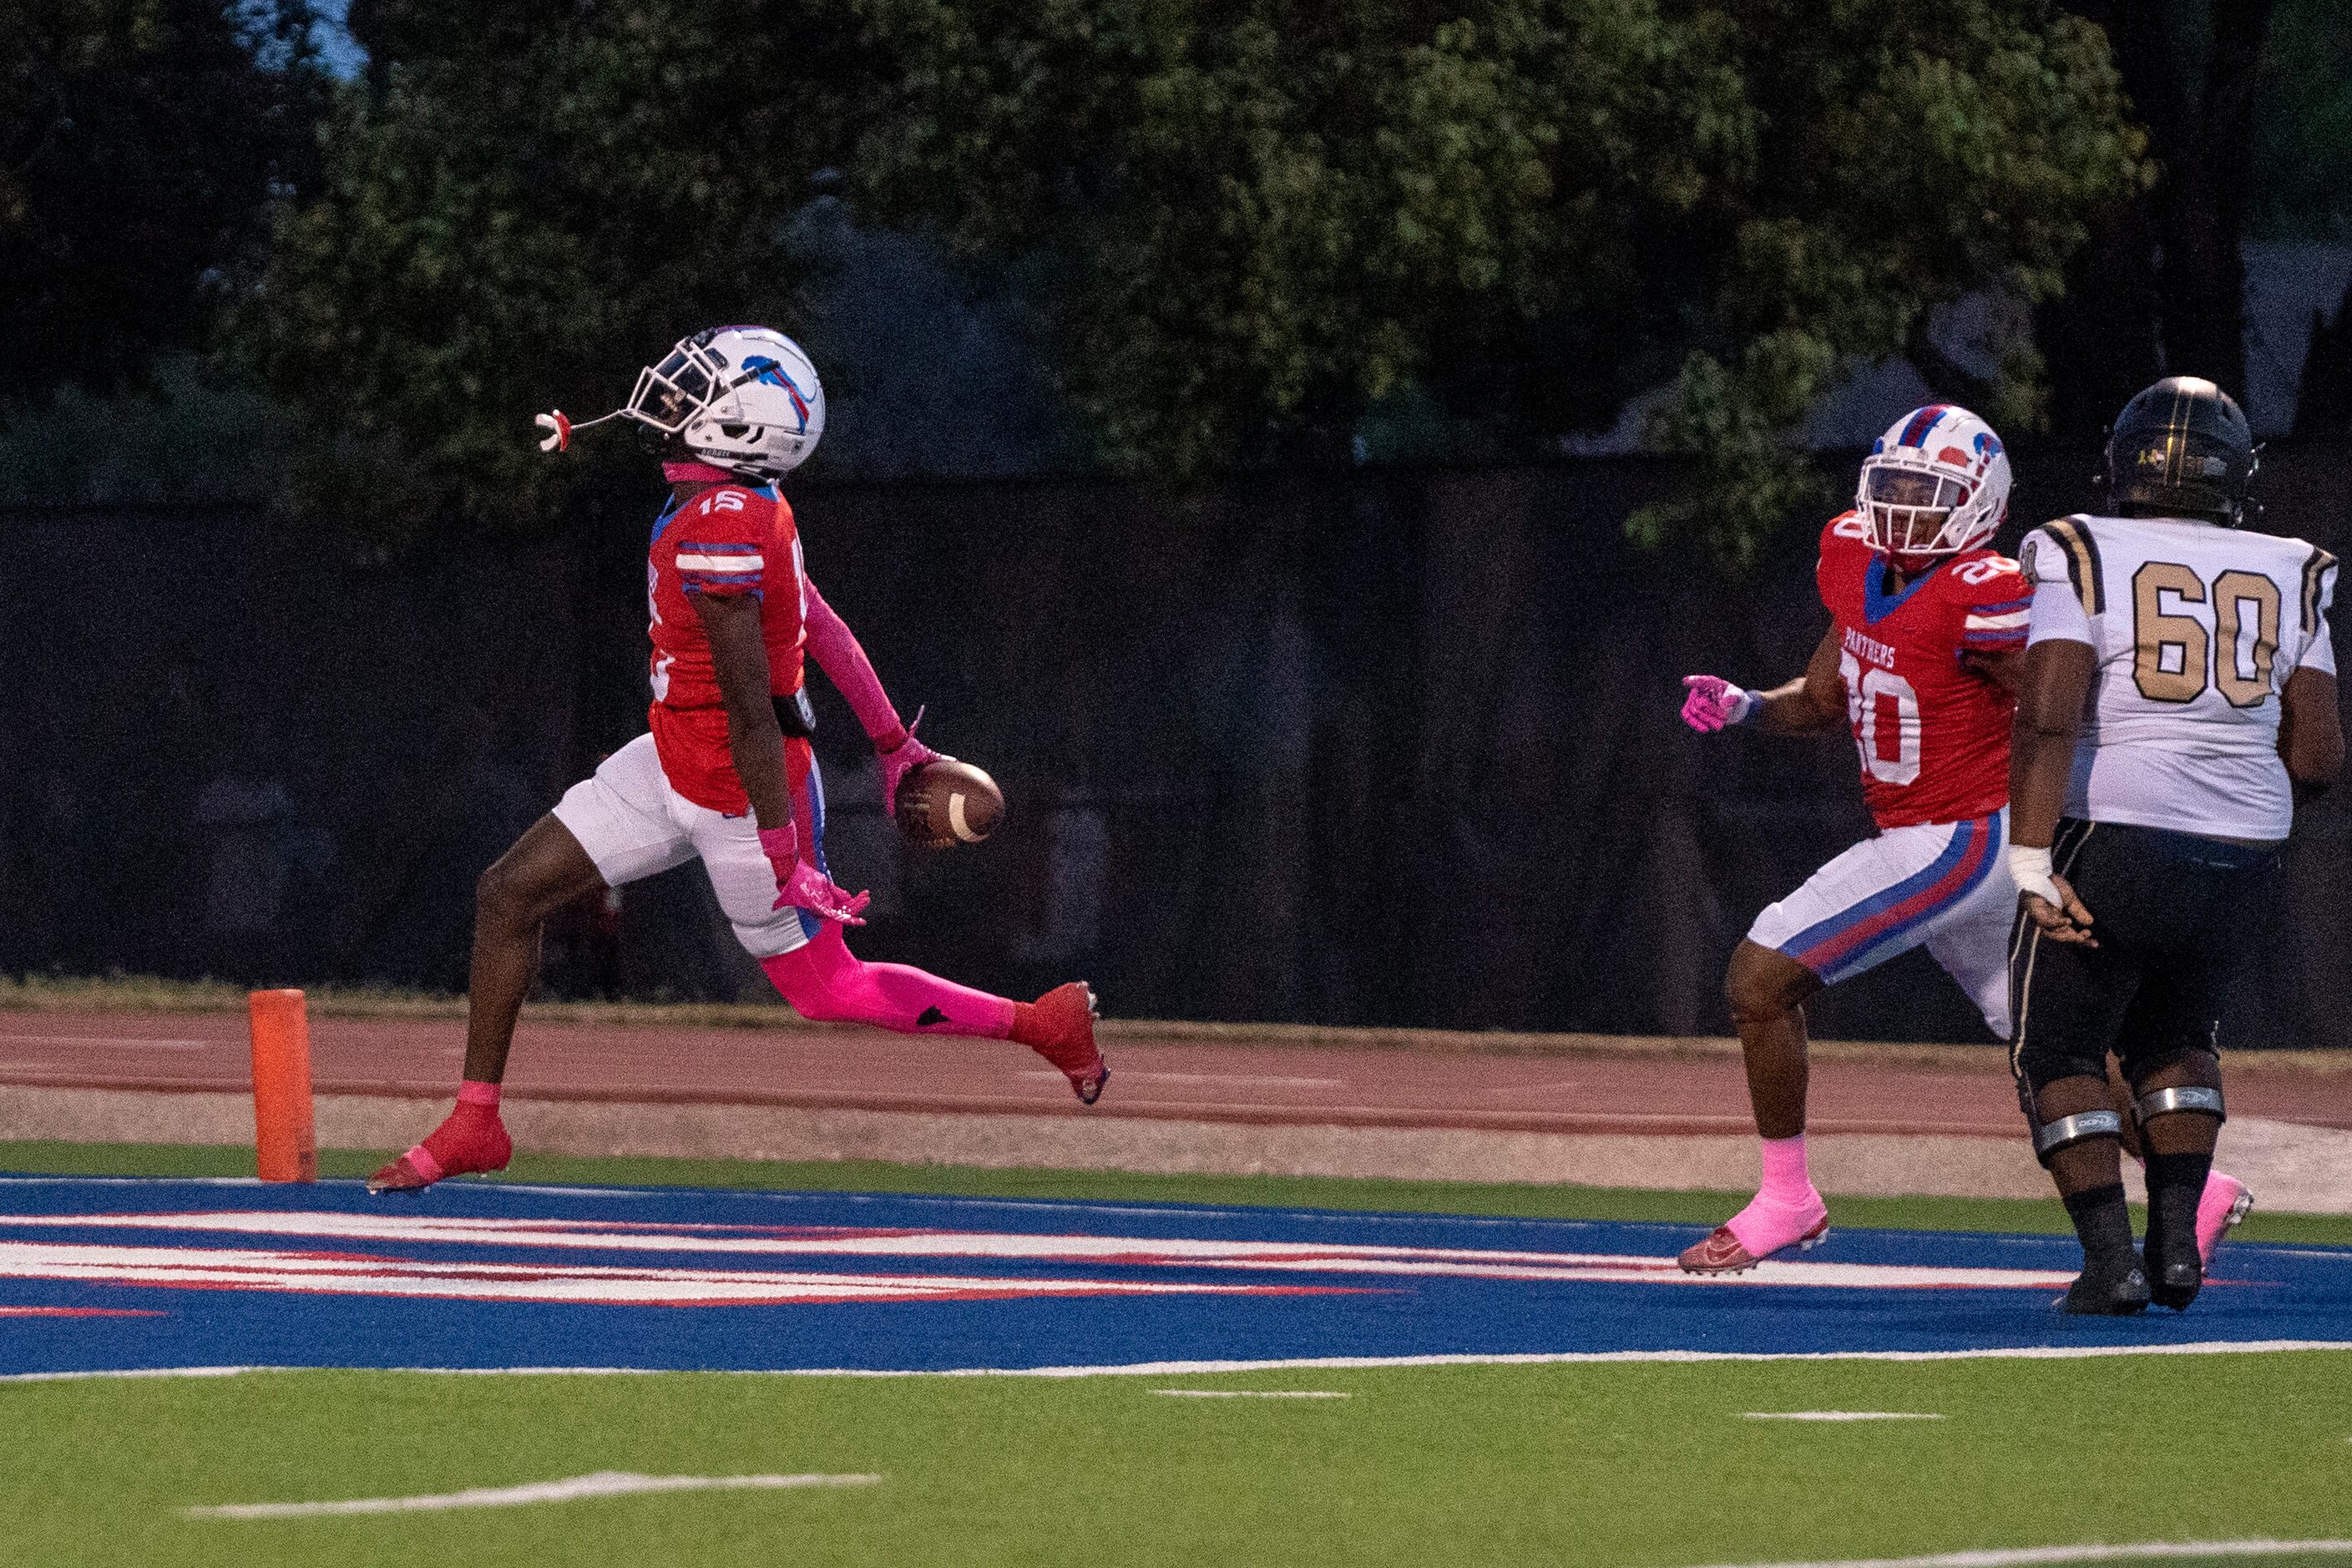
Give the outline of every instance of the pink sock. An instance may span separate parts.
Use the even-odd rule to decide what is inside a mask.
[[[1808,1231],[1825,1217],[1826,1211],[1811,1181],[1807,1169],[1804,1134],[1786,1139],[1760,1141],[1763,1178],[1758,1195],[1726,1225],[1734,1237],[1753,1258],[1761,1259],[1801,1240]]]
[[[898,1032],[1003,1038],[1012,1031],[1015,1005],[1011,1000],[968,988],[906,965],[862,963],[848,952],[838,926],[828,924],[823,932],[798,950],[764,960],[761,966],[782,996],[802,1016],[814,1021],[858,1021]]]
[[[1790,1138],[1760,1140],[1762,1179],[1759,1196],[1768,1202],[1792,1206],[1808,1204],[1812,1189],[1807,1164],[1805,1134],[1801,1133]]]
[[[482,1106],[495,1110],[500,1102],[501,1086],[498,1083],[467,1079],[462,1081],[457,1098],[458,1104]]]

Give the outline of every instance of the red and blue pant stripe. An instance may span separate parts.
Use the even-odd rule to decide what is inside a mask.
[[[1811,969],[1826,984],[1834,984],[1864,972],[1908,946],[1920,929],[1968,899],[1992,872],[2002,840],[2005,812],[1957,824],[1946,847],[1927,868],[1794,935],[1778,949]]]

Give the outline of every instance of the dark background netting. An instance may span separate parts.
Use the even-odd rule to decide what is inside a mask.
[[[1811,586],[1812,531],[1797,527],[1746,584],[1623,542],[1619,521],[1670,478],[1654,462],[1607,460],[1538,468],[1240,481],[1192,497],[1092,480],[795,486],[811,574],[860,634],[901,706],[930,705],[926,738],[992,771],[1011,799],[1008,825],[986,847],[932,857],[902,850],[882,817],[862,735],[819,679],[834,862],[843,882],[877,893],[861,950],[1022,995],[1084,973],[1118,1016],[1670,1033],[1723,1030],[1720,966],[1754,912],[1867,830],[1847,742],[1692,736],[1676,721],[1682,674],[1707,669],[1759,686],[1796,674],[1827,622]],[[644,727],[643,529],[633,520],[583,524],[544,548],[452,547],[385,563],[260,511],[180,508],[0,514],[9,615],[0,626],[0,969],[463,988],[473,879],[565,785]],[[2351,819],[2340,796],[2304,814],[2281,907],[2247,912],[2270,932],[2249,1045],[2352,1047]],[[751,998],[767,994],[690,867],[628,890],[616,920],[569,910],[550,937],[551,992]],[[1980,1039],[1981,1023],[1922,953],[1832,992],[1813,1010],[1825,1037]],[[2352,452],[2311,447],[2272,453],[2263,473],[2270,526],[2345,549]],[[2089,458],[2078,452],[2026,465],[2015,510],[2035,519],[2086,503]]]

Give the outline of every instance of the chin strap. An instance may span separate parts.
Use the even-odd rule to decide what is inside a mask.
[[[538,441],[540,450],[552,452],[567,450],[573,432],[585,429],[619,416],[626,411],[617,409],[601,416],[575,424],[559,409],[534,416],[534,425],[551,433]]]

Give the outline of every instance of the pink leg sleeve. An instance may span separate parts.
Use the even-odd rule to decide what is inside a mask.
[[[806,1019],[861,1022],[898,1032],[1005,1038],[1011,1031],[1015,1005],[1010,1000],[964,987],[910,966],[860,962],[848,951],[839,927],[829,923],[817,937],[795,951],[764,960],[762,967],[785,1000]]]
[[[806,611],[805,628],[808,648],[824,672],[844,696],[877,750],[890,751],[904,742],[906,731],[861,645],[844,621],[824,600],[813,582],[803,578]]]

